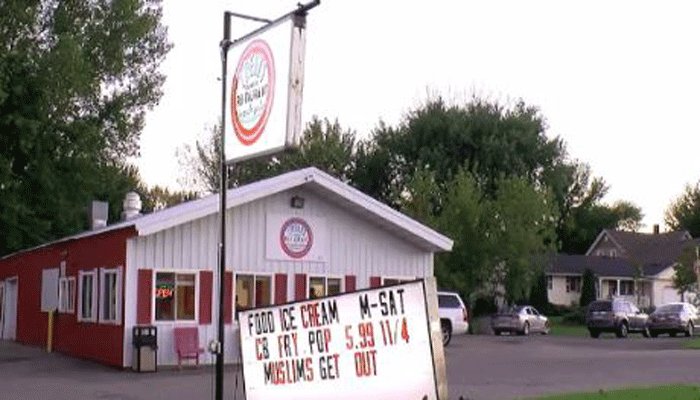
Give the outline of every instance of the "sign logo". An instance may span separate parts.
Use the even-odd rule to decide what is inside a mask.
[[[231,90],[231,118],[235,133],[241,143],[248,146],[254,144],[261,136],[267,123],[273,103],[275,84],[275,71],[274,60],[271,49],[264,40],[254,40],[246,48],[241,55],[234,77]]]
[[[293,258],[302,258],[309,252],[313,244],[313,234],[311,229],[307,222],[300,218],[291,218],[282,225],[280,233],[280,244],[283,251],[289,256]]]

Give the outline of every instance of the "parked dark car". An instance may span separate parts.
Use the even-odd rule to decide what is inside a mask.
[[[700,314],[696,308],[692,304],[678,302],[680,303],[671,303],[660,306],[649,316],[649,329],[651,337],[656,337],[662,333],[667,333],[674,338],[678,333],[682,333],[686,336],[693,336],[695,328],[700,326]]]
[[[548,334],[550,329],[550,325],[547,317],[539,313],[534,307],[528,306],[513,306],[492,316],[491,325],[493,331],[495,335],[499,335],[504,332],[516,333],[520,335],[528,335],[532,332],[538,332],[544,334]]]
[[[647,323],[648,321],[648,315],[639,310],[634,304],[628,301],[620,299],[613,300],[604,300],[592,302],[588,307],[586,315],[586,325],[589,331],[591,337],[596,338],[603,332],[610,332],[615,333],[618,338],[622,338],[627,337],[628,333],[634,332],[641,333],[646,337],[650,336]]]

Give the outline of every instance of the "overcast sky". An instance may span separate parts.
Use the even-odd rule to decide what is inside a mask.
[[[366,137],[380,119],[395,125],[406,111],[418,105],[430,93],[438,93],[451,100],[464,101],[474,94],[507,103],[522,98],[526,103],[539,107],[549,123],[548,135],[565,139],[570,156],[590,164],[595,175],[604,177],[611,189],[605,201],[630,200],[642,208],[647,232],[655,222],[663,224],[663,211],[683,190],[685,184],[700,180],[700,136],[698,132],[700,81],[700,1],[561,1],[497,0],[467,1],[322,0],[322,4],[309,14],[303,114],[306,122],[314,115],[338,119],[342,125],[354,129],[360,137]],[[141,157],[137,162],[145,182],[179,188],[176,149],[201,137],[220,117],[220,58],[218,44],[222,34],[222,16],[224,9],[272,18],[294,9],[296,0],[224,0],[184,1],[168,0],[164,2],[164,20],[174,47],[162,67],[167,77],[160,105],[150,112],[141,141]],[[256,27],[252,24],[234,21],[234,37]]]

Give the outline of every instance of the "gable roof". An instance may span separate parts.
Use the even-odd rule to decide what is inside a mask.
[[[451,251],[454,242],[447,237],[401,213],[314,167],[309,167],[251,183],[227,191],[227,210],[293,188],[304,187],[351,212],[365,217],[372,223],[379,226],[425,250],[432,251]],[[219,212],[219,194],[214,194],[203,198],[183,203],[129,220],[64,238],[34,248],[42,247],[58,243],[97,235],[107,232],[133,227],[138,236],[145,236],[197,219],[205,217]],[[11,254],[0,259],[12,256]]]
[[[696,246],[700,243],[697,239],[693,239],[687,231],[678,231],[654,234],[648,233],[631,232],[611,230],[606,229],[601,232],[587,252],[586,255],[592,256],[593,251],[601,241],[606,237],[610,239],[622,252],[621,257],[640,263],[645,266],[651,266],[655,265],[667,267],[675,263],[685,248],[692,246]]]

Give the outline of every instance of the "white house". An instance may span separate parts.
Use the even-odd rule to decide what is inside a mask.
[[[686,231],[661,233],[656,228],[653,234],[607,230],[603,230],[598,236],[585,255],[556,255],[547,267],[546,271],[549,301],[553,304],[569,306],[579,304],[583,272],[589,268],[596,276],[597,295],[599,299],[622,297],[633,301],[641,307],[656,306],[670,302],[681,301],[681,296],[673,286],[674,268],[683,251],[689,248],[693,249],[699,245],[700,241],[693,239]]]

